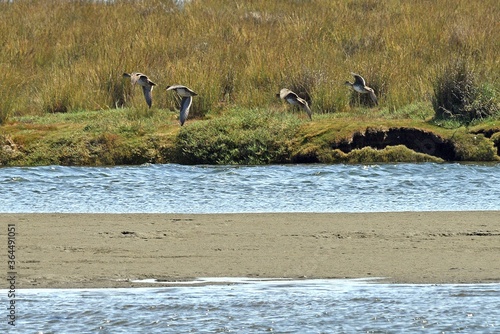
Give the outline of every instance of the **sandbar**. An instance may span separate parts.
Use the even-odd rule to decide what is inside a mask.
[[[381,282],[396,283],[500,283],[500,211],[467,211],[463,212],[395,212],[373,213],[252,213],[230,214],[67,214],[63,213],[21,214],[0,213],[0,243],[5,264],[8,256],[7,226],[11,223],[15,228],[15,256],[16,288],[99,288],[160,286],[156,283],[139,283],[135,280],[154,279],[167,283],[202,277],[300,278],[383,278]],[[0,288],[6,288],[7,283],[4,279]]]

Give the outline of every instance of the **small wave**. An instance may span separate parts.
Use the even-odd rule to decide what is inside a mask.
[[[333,165],[208,166],[187,166],[174,164],[106,167],[75,167],[51,166],[22,168],[10,167],[0,168],[0,181],[3,198],[0,208],[0,212],[71,212],[94,213],[221,213],[262,212],[354,212],[496,210],[500,210],[500,164],[446,164],[425,163],[419,164]]]

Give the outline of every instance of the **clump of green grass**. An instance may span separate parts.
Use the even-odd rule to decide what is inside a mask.
[[[347,153],[344,152],[339,149],[332,149],[328,147],[316,145],[302,146],[299,151],[294,153],[292,157],[292,162],[329,163],[359,163],[414,162],[443,162],[444,160],[438,157],[413,151],[404,145],[388,146],[383,149],[377,149],[370,147],[366,147],[359,149],[355,149]]]
[[[498,150],[495,146],[494,140],[489,140],[482,134],[472,134],[457,130],[452,139],[455,149],[457,160],[464,161],[498,161],[499,157],[497,154]]]
[[[498,132],[492,135],[491,140],[494,144],[497,149],[497,156],[499,156],[500,158],[500,132]]]
[[[418,153],[410,149],[403,145],[399,145],[395,146],[389,146],[381,150],[379,150],[369,147],[354,150],[348,153],[344,153],[338,149],[331,153],[333,162],[342,163],[365,163],[368,161],[374,163],[405,162],[443,162],[443,159],[422,153]]]
[[[498,115],[500,108],[495,98],[495,91],[488,85],[480,85],[477,81],[477,76],[472,68],[467,64],[465,60],[461,59],[452,62],[436,80],[434,88],[433,106],[435,111],[435,118],[439,120],[453,120],[463,124],[469,124],[474,121],[481,120]]]
[[[7,165],[45,165],[50,164],[73,165],[100,165],[139,164],[147,162],[155,162],[160,163],[172,161],[172,151],[169,147],[178,130],[178,124],[173,113],[163,110],[143,108],[139,109],[132,108],[104,111],[55,113],[36,116],[13,117],[14,122],[5,125],[0,136],[0,164]]]
[[[297,131],[301,122],[295,115],[274,112],[262,109],[243,109],[237,108],[232,110],[222,118],[217,118],[207,121],[196,122],[182,128],[176,139],[175,145],[177,152],[177,161],[187,164],[261,164],[290,162],[291,148],[291,140]]]

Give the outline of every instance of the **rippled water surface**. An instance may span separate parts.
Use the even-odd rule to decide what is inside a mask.
[[[2,196],[0,212],[113,212],[189,213],[272,212],[359,212],[466,210],[500,210],[500,164],[440,164],[426,163],[420,164],[332,165],[217,166],[185,166],[172,164],[113,167],[65,167],[57,166],[22,168],[0,168],[0,184]]]
[[[17,326],[25,333],[218,333],[224,332],[237,333],[465,333],[498,333],[500,329],[500,284],[459,285],[396,285],[380,284],[359,280],[243,281],[238,282],[200,286],[184,286],[164,288],[72,290],[24,290],[19,293],[19,318]]]
[[[448,285],[390,285],[358,280],[242,281],[213,282],[204,286],[195,285],[138,289],[52,290],[18,290],[16,294],[17,327],[11,329],[5,320],[0,323],[0,333],[10,329],[18,333],[184,333],[188,332],[277,333],[500,333],[500,284]],[[66,167],[0,168],[1,212],[85,212],[218,213],[241,212],[359,212],[390,211],[487,210],[500,210],[500,164],[425,164],[220,166],[149,165],[114,167]],[[7,291],[0,290],[2,305],[5,311]]]

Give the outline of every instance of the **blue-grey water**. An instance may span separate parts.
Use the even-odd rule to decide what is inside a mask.
[[[8,291],[0,290],[0,306],[5,315],[0,323],[0,332],[29,333],[222,333],[263,333],[500,333],[500,283],[457,285],[450,284],[424,285],[383,284],[368,280],[337,280],[259,281],[244,279],[219,279],[214,282],[169,287],[126,289],[68,289],[16,290],[16,327],[9,326],[7,320]],[[156,165],[110,167],[67,167],[55,166],[24,168],[0,168],[0,212],[99,212],[212,213],[235,212],[363,212],[388,211],[500,210],[500,164],[420,164],[232,166],[202,166]],[[20,250],[23,241],[21,235],[18,240]]]
[[[24,168],[0,168],[0,186],[2,197],[0,204],[0,212],[49,212],[120,213],[124,212],[173,213],[288,212],[368,212],[407,211],[478,210],[500,210],[500,164],[441,164],[426,163],[418,164],[330,165],[217,166],[150,165],[113,167],[69,167],[55,166]]]
[[[18,333],[263,333],[268,332],[279,333],[500,333],[500,292],[498,284],[452,285],[413,285],[381,284],[359,280],[305,280],[301,281],[263,281],[161,288],[69,290],[26,290],[20,293],[17,325]],[[0,328],[7,328],[4,322]]]

